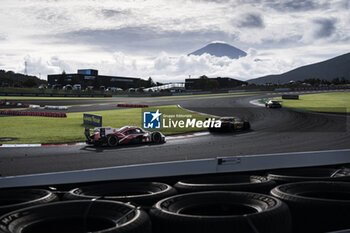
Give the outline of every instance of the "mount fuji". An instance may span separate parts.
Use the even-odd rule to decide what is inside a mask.
[[[205,53],[207,53],[213,56],[219,57],[223,57],[226,56],[232,59],[237,59],[241,57],[243,57],[247,55],[247,53],[239,49],[224,42],[212,42],[204,47],[193,52],[187,55],[197,55],[199,56]]]

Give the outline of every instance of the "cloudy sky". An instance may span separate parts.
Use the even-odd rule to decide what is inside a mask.
[[[270,74],[281,73],[302,65],[320,61],[350,52],[350,0],[206,0],[179,0],[175,1],[155,0],[82,0],[78,1],[64,0],[1,0],[0,17],[0,69],[24,72],[24,62],[28,64],[27,72],[45,79],[48,73],[73,72],[80,68],[91,68],[98,69],[100,74],[146,78],[151,77],[157,81],[182,81],[190,75],[194,77],[205,74],[211,77],[226,76],[244,80]],[[247,52],[248,56],[234,61],[226,57],[218,58],[205,54],[201,56],[186,56],[213,41],[223,41]]]

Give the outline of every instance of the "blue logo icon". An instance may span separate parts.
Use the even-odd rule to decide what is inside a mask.
[[[160,129],[161,127],[161,114],[158,109],[156,112],[143,112],[143,128],[148,129]]]

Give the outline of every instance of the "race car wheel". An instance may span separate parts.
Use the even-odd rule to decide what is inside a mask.
[[[244,122],[244,129],[249,130],[250,128],[250,123],[248,122]]]
[[[158,201],[169,196],[177,194],[177,191],[172,187],[164,183],[152,182],[130,182],[126,183],[120,182],[114,182],[112,183],[102,184],[79,187],[72,190],[65,194],[64,198],[65,200],[86,199],[102,199],[109,200],[126,202],[130,202],[136,205],[140,205],[144,207],[150,207]]]
[[[201,176],[182,180],[176,183],[174,187],[178,192],[183,193],[195,192],[206,191],[239,191],[260,193],[267,194],[276,186],[275,182],[266,178],[262,176],[238,175],[234,175],[228,174],[223,175],[219,175]]]
[[[300,182],[281,185],[275,188],[271,192],[271,194],[285,202],[289,207],[291,212],[293,224],[294,232],[303,233],[330,232],[350,228],[349,214],[350,204],[350,184],[346,182],[334,182],[310,181],[308,182]]]
[[[158,132],[153,132],[152,135],[152,142],[157,143],[161,143],[162,139],[161,134]]]
[[[118,137],[114,135],[109,135],[107,138],[107,142],[108,146],[114,147],[112,146],[117,146],[119,142]]]
[[[0,226],[1,232],[10,233],[48,233],[76,232],[107,233],[151,233],[151,225],[149,217],[144,211],[139,209],[134,206],[125,203],[102,200],[88,201],[90,200],[84,200],[80,201],[70,201],[45,204],[33,207],[26,208],[11,212],[1,217],[0,222]]]
[[[0,191],[0,215],[7,213],[14,210],[23,208],[40,204],[57,201],[58,197],[53,193],[47,190],[41,189],[18,189],[16,190],[4,190]]]
[[[230,233],[234,232],[245,233],[259,232],[260,233],[291,233],[291,222],[289,210],[286,204],[276,198],[266,195],[254,193],[240,192],[216,191],[214,192],[204,192],[183,194],[170,197],[157,202],[150,211],[153,229],[153,233],[191,233],[195,232],[206,233],[211,233],[215,232],[222,233]]]

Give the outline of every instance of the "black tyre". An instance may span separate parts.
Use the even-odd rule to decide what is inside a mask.
[[[107,142],[108,146],[113,147],[113,146],[117,146],[119,142],[118,137],[114,135],[108,135],[107,140]]]
[[[229,127],[229,132],[234,132],[235,131],[235,127],[234,124],[230,124]]]
[[[0,226],[3,231],[7,233],[48,233],[76,232],[131,233],[151,233],[151,228],[149,216],[144,211],[137,209],[131,205],[119,202],[97,200],[93,201],[83,200],[85,201],[70,201],[40,205],[15,211],[0,217]]]
[[[209,176],[205,176],[187,179],[178,182],[173,186],[181,193],[195,192],[204,191],[241,191],[263,193],[268,194],[276,185],[275,181],[269,180],[265,177],[260,176],[238,175],[213,175]]]
[[[158,132],[153,132],[152,135],[152,142],[156,143],[158,143],[156,144],[161,143],[162,139],[161,134]]]
[[[290,214],[287,205],[275,198],[265,195],[253,193],[233,192],[221,191],[223,192],[204,192],[183,194],[167,198],[156,203],[150,211],[153,228],[153,233],[161,233],[165,232],[170,233],[216,233],[230,233],[234,232],[247,233],[257,232],[262,233],[287,233],[291,232],[291,225]]]
[[[98,147],[101,146],[101,142],[94,142],[94,144],[93,142],[94,146]]]
[[[300,233],[326,232],[350,228],[349,214],[350,204],[350,184],[346,182],[323,182],[317,181],[315,182],[300,182],[281,185],[275,188],[271,192],[271,194],[287,203],[291,210],[294,232]]]
[[[149,207],[158,201],[164,198],[168,197],[177,193],[175,189],[168,185],[163,183],[149,182],[129,182],[127,183],[114,183],[102,184],[86,186],[74,189],[68,192],[64,197],[64,199],[93,199],[97,198],[111,200],[126,202],[130,202],[136,205],[140,205],[144,207]]]
[[[249,130],[251,127],[249,122],[244,122],[244,129]]]
[[[297,169],[292,169],[278,170],[268,173],[267,178],[274,181],[278,184],[282,184],[295,182],[310,181],[350,181],[350,174],[347,170],[330,168],[295,168]]]
[[[15,190],[0,190],[0,215],[19,209],[40,204],[56,201],[58,200],[58,197],[53,193],[47,190],[39,189],[19,189]]]

